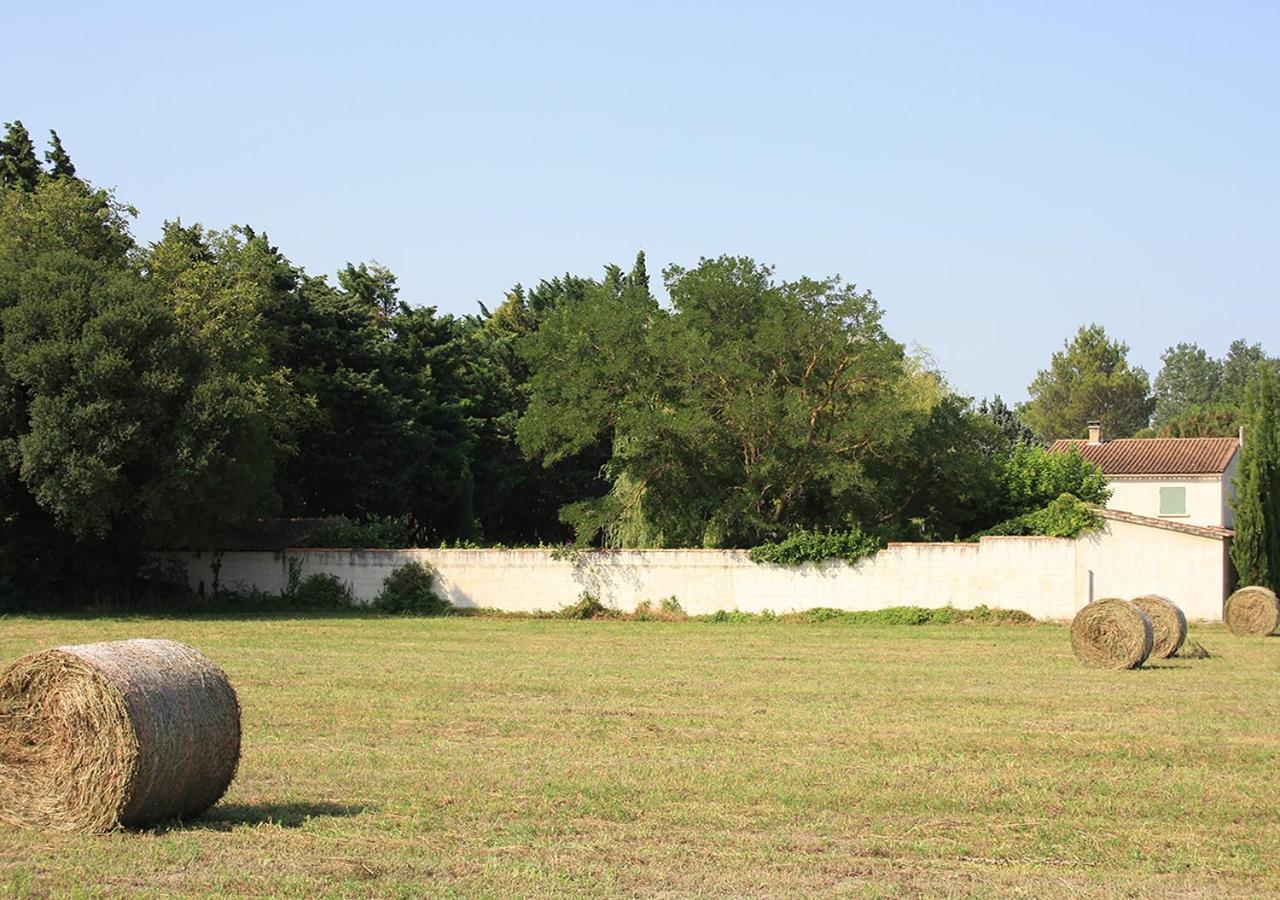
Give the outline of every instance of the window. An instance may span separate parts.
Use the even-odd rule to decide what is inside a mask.
[[[1167,487],[1161,486],[1160,491],[1160,504],[1159,511],[1161,516],[1179,516],[1186,515],[1186,487]]]

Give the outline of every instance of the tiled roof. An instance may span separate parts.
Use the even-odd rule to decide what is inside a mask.
[[[1220,438],[1140,438],[1112,440],[1097,444],[1082,440],[1061,439],[1052,443],[1050,452],[1065,452],[1074,446],[1087,459],[1100,467],[1105,475],[1164,475],[1219,474],[1225,471],[1239,446],[1236,437]]]
[[[1233,530],[1217,526],[1201,526],[1144,516],[1124,511],[1093,506],[1094,511],[1104,518],[1205,537],[1220,539],[1234,537],[1235,533]]]

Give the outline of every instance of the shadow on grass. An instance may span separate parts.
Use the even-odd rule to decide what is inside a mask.
[[[265,825],[273,825],[284,828],[300,828],[312,819],[354,817],[372,809],[370,805],[321,802],[317,803],[298,802],[294,803],[261,803],[253,804],[231,803],[219,804],[198,818],[180,822],[170,822],[155,828],[156,833],[197,830],[228,831],[238,827]]]

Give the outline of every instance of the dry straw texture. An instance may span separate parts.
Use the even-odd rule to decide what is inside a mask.
[[[1184,614],[1180,608],[1166,597],[1156,594],[1148,594],[1136,598],[1131,602],[1148,616],[1151,622],[1153,630],[1153,645],[1150,657],[1162,659],[1172,657],[1183,644],[1187,635],[1187,622]]]
[[[1072,650],[1077,658],[1087,666],[1120,669],[1129,669],[1139,667],[1150,655],[1153,644],[1153,627],[1150,619],[1132,603],[1122,599],[1108,598],[1092,602],[1079,611],[1072,622],[1071,631]]]
[[[240,713],[237,697],[224,673],[203,654],[180,643],[161,640],[131,640],[62,647],[21,657],[0,675],[0,823],[46,830],[101,832],[120,826],[143,827],[168,819],[193,817],[220,800],[235,774],[240,749]]]
[[[1267,588],[1259,586],[1248,586],[1235,591],[1227,600],[1224,612],[1224,620],[1234,635],[1270,635],[1280,628],[1280,604],[1275,593]]]

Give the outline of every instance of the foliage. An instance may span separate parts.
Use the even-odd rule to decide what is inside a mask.
[[[855,529],[845,532],[825,532],[800,529],[793,532],[782,540],[759,545],[750,551],[751,560],[758,563],[789,565],[833,559],[856,562],[877,552],[884,546],[882,542]]]
[[[1089,420],[1100,420],[1105,434],[1112,437],[1126,437],[1147,426],[1154,409],[1147,372],[1130,366],[1127,360],[1128,344],[1110,340],[1101,326],[1092,324],[1081,327],[1073,339],[1052,356],[1050,369],[1040,371],[1028,388],[1030,399],[1021,411],[1026,423],[1045,439],[1083,437]]]
[[[43,174],[29,134],[21,121],[17,120],[5,124],[6,135],[0,141],[0,187],[9,187],[24,191],[34,190]]]
[[[819,607],[795,613],[775,614],[767,611],[757,614],[722,610],[708,615],[694,617],[695,621],[719,624],[764,624],[775,623],[904,626],[971,624],[994,625],[1018,625],[1035,623],[1035,619],[1021,610],[992,609],[984,605],[970,610],[959,610],[952,607],[928,608],[913,606],[891,607],[879,610],[853,611]]]
[[[688,618],[679,601],[674,595],[662,599],[656,607],[650,600],[642,601],[637,607],[630,617],[633,621],[684,621]]]
[[[1086,459],[1074,447],[1067,452],[1051,452],[1044,447],[1033,445],[1018,445],[1010,454],[1004,463],[1000,480],[1005,515],[1024,512],[1042,507],[1064,494],[1071,494],[1086,503],[1104,505],[1111,496],[1105,477],[1098,467]]]
[[[1268,358],[1260,344],[1237,340],[1231,344],[1225,358],[1214,359],[1195,344],[1181,343],[1168,349],[1162,357],[1164,364],[1155,381],[1157,403],[1153,435],[1176,437],[1233,436],[1242,422],[1243,407],[1248,387],[1262,367],[1280,376],[1280,360]]]
[[[1006,520],[972,536],[972,540],[987,536],[1043,536],[1065,538],[1075,538],[1088,531],[1100,528],[1103,524],[1102,518],[1088,505],[1069,493],[1064,493],[1043,507]]]
[[[1154,382],[1155,396],[1155,424],[1159,427],[1192,410],[1214,403],[1221,395],[1222,363],[1210,357],[1204,350],[1194,343],[1180,343],[1167,349],[1161,357],[1163,365]]]
[[[286,592],[283,599],[291,606],[304,609],[349,608],[355,604],[350,586],[335,575],[319,573],[303,578],[297,585]]]
[[[1179,438],[1208,437],[1232,437],[1237,435],[1240,427],[1243,423],[1241,409],[1220,405],[1188,408],[1161,423],[1152,436]]]
[[[386,578],[379,593],[373,600],[372,607],[381,612],[423,615],[444,615],[452,611],[452,605],[434,590],[435,572],[430,565],[420,562],[412,562],[397,567]]]
[[[553,617],[558,619],[585,620],[600,618],[617,618],[617,611],[603,605],[595,595],[584,591],[580,596],[577,601],[566,606],[556,612]]]
[[[395,549],[421,546],[414,527],[408,516],[392,517],[371,516],[362,521],[355,521],[342,515],[326,521],[310,531],[298,541],[299,546],[329,548],[366,548]]]
[[[1231,544],[1231,555],[1242,584],[1264,586],[1280,591],[1280,381],[1269,365],[1259,363],[1258,372],[1248,387],[1245,404],[1245,442],[1240,454],[1239,471],[1235,484],[1235,536]]]
[[[604,469],[611,491],[604,497],[566,506],[562,514],[584,545],[597,541],[613,546],[751,546],[766,536],[821,524],[852,527],[874,504],[874,490],[864,468],[873,455],[905,440],[915,422],[926,417],[938,394],[933,378],[913,378],[901,346],[883,333],[880,309],[871,296],[835,279],[776,282],[771,269],[746,258],[720,257],[688,270],[671,266],[665,273],[673,309],[663,309],[639,281],[619,276],[589,287],[581,298],[554,309],[521,347],[531,370],[529,406],[519,425],[519,438],[526,451],[552,463],[608,439],[612,451]]]
[[[999,432],[1008,448],[1022,444],[1036,443],[1035,433],[1024,421],[1021,415],[1014,409],[1008,406],[998,393],[989,400],[984,398],[978,405],[976,409],[977,414],[989,420]]]

